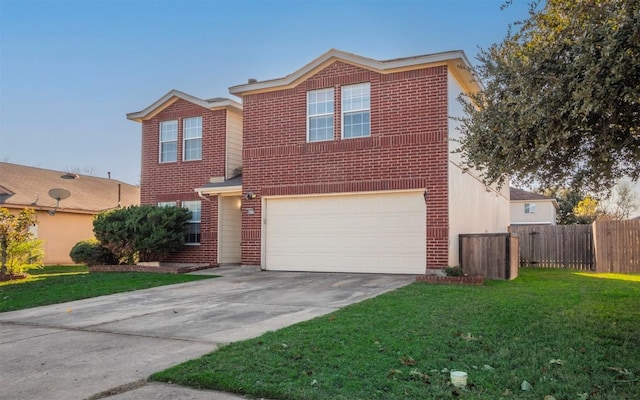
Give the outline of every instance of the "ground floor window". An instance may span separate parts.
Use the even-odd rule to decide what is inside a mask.
[[[187,209],[191,211],[192,215],[191,219],[188,221],[189,227],[187,235],[185,239],[185,244],[199,244],[201,241],[201,201],[182,201],[182,207]]]

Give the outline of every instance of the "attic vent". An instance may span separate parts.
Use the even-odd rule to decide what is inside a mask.
[[[63,179],[72,180],[74,179],[78,179],[80,175],[71,173],[65,173],[67,174],[61,175],[62,180]]]
[[[253,84],[258,82],[258,80],[254,78],[249,78],[248,80],[248,84]]]

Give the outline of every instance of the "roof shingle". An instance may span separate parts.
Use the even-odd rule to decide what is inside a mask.
[[[116,180],[85,175],[71,174],[65,172],[1,162],[0,167],[0,188],[5,190],[0,190],[0,207],[26,207],[47,209],[56,207],[57,201],[48,195],[49,190],[55,188],[67,189],[70,193],[70,197],[60,201],[59,211],[70,211],[94,213],[120,206],[124,207],[139,204],[140,194],[139,187]],[[74,179],[64,179],[65,175],[69,177],[78,176]]]

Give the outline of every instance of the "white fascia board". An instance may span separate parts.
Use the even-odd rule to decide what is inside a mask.
[[[198,188],[194,189],[199,195],[211,194],[238,193],[242,193],[242,188],[241,184],[236,186],[211,187]]]
[[[126,114],[127,119],[139,122],[141,122],[150,115],[153,115],[156,110],[172,100],[174,98],[179,98],[207,109],[213,110],[230,107],[242,111],[242,104],[230,99],[219,101],[210,102],[177,90],[173,89],[146,108],[140,111]]]
[[[334,49],[333,48],[319,57],[292,73],[283,78],[233,86],[229,88],[229,93],[239,96],[243,93],[290,85],[316,68],[329,60],[333,58],[346,61],[350,63],[360,65],[369,69],[385,73],[385,72],[408,67],[439,63],[445,63],[460,60],[465,67],[471,68],[471,64],[462,50],[453,51],[384,61],[381,61],[368,58]]]

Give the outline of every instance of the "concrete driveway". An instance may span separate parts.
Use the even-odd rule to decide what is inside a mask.
[[[299,322],[332,312],[340,308],[413,282],[414,276],[360,274],[267,272],[251,267],[227,267],[200,272],[221,275],[222,278],[180,284],[0,314],[0,386],[3,399],[80,399],[104,397],[111,389],[121,393],[112,399],[215,399],[230,399],[235,397],[156,384],[146,385],[140,382],[153,373],[189,359],[201,356],[217,349],[219,345],[249,338]]]

